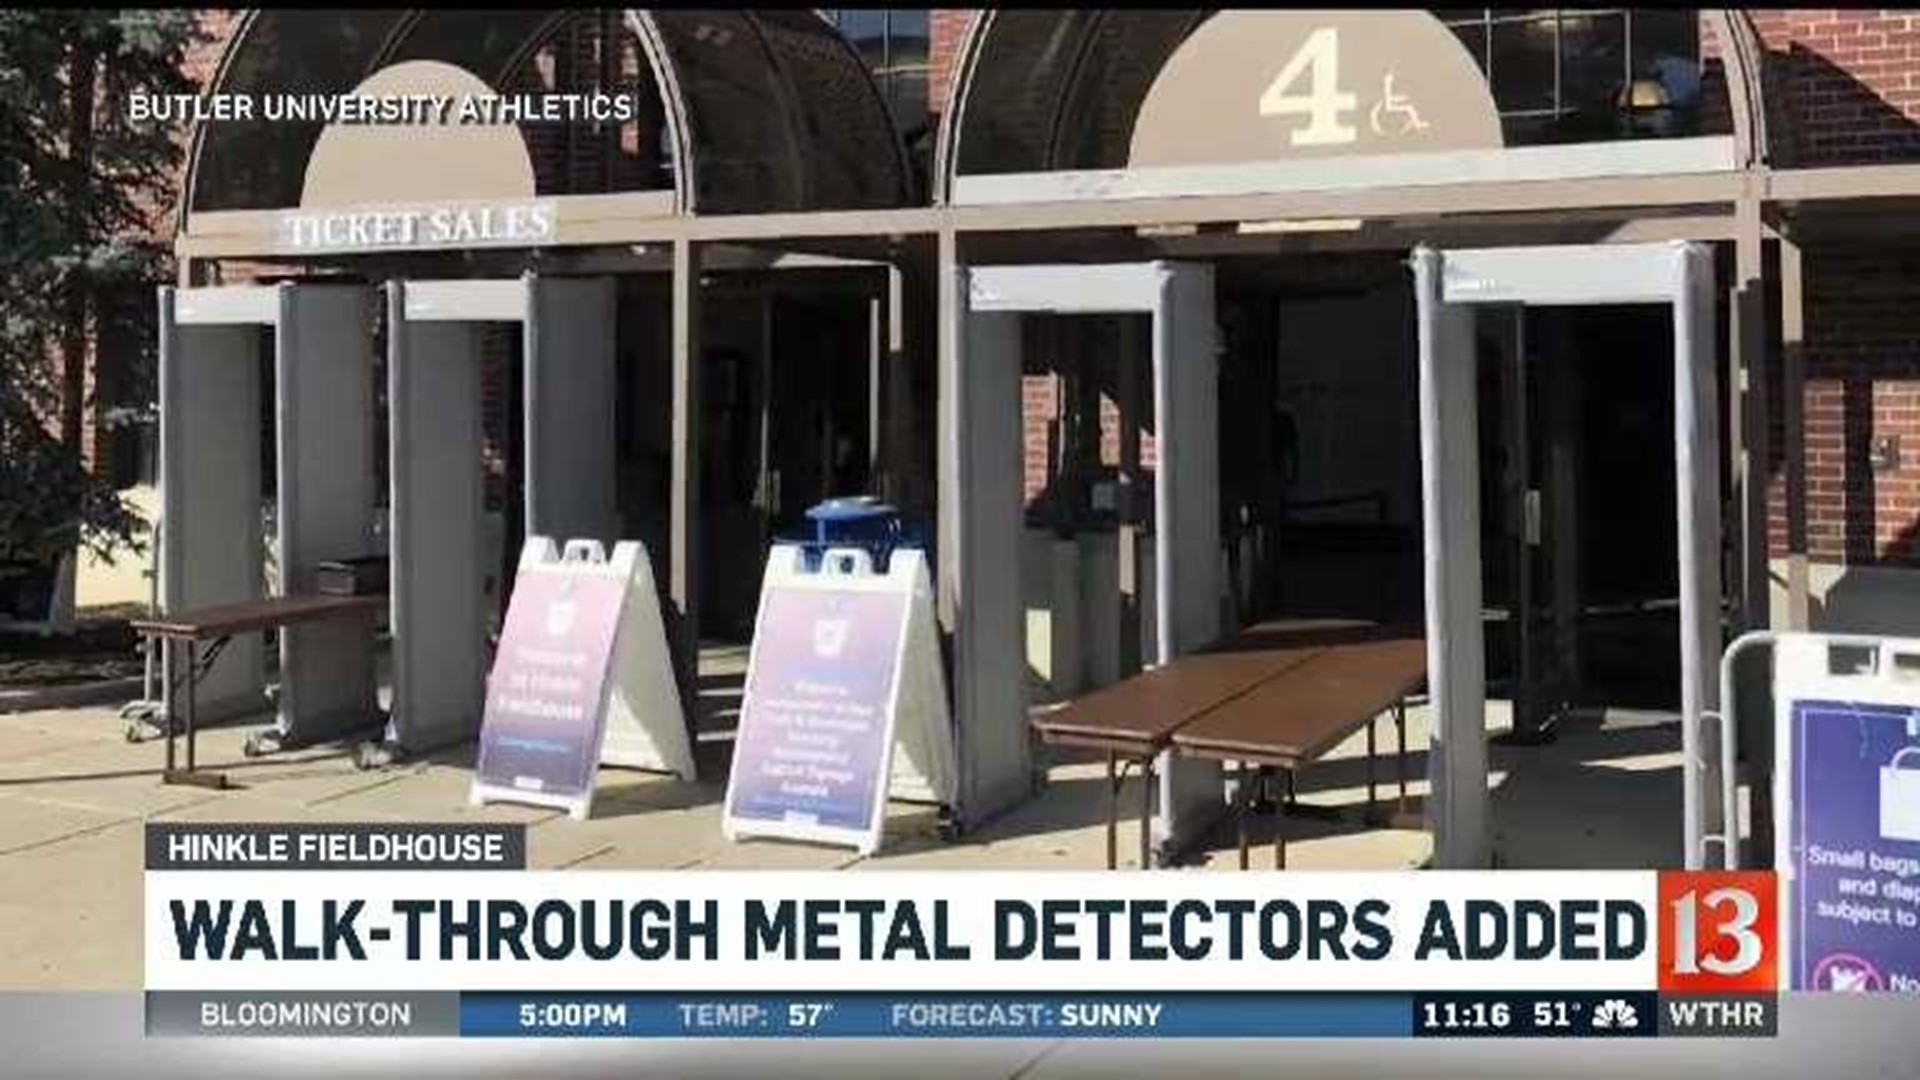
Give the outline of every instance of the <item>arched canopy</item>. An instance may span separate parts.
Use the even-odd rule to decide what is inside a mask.
[[[1619,8],[1605,12],[1456,9],[1398,16],[1443,27],[1486,76],[1508,146],[1711,133],[1732,135],[1739,166],[1766,160],[1757,39],[1742,12]],[[1015,10],[986,11],[974,20],[956,66],[956,83],[942,123],[934,173],[937,198],[947,202],[960,176],[1127,169],[1144,109],[1164,72],[1199,41],[1219,10]],[[1272,58],[1276,85],[1303,95],[1321,72],[1305,66],[1289,83],[1283,55]],[[1194,125],[1216,124],[1233,113],[1233,102],[1213,100],[1211,107],[1190,110]],[[1708,67],[1702,46],[1713,40],[1727,88],[1702,87]],[[1622,115],[1650,91],[1661,104],[1658,124]],[[1388,68],[1426,62],[1402,53],[1386,57]],[[1203,86],[1185,96],[1196,104],[1221,95]],[[1236,12],[1233,17],[1250,20],[1283,16]]]
[[[521,125],[539,196],[667,190],[681,214],[899,207],[913,202],[912,175],[885,104],[857,53],[826,20],[807,10],[456,11],[264,9],[248,12],[226,46],[211,91],[227,95],[347,94],[396,63],[432,61],[461,68],[498,93],[634,93],[639,119],[623,125]],[[214,120],[197,126],[190,153],[184,211],[274,210],[300,206],[307,166],[326,126],[321,121],[271,122],[257,116],[250,120]]]

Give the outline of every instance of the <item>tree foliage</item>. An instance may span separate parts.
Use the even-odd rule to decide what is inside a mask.
[[[181,66],[200,33],[189,10],[0,9],[0,560],[46,561],[79,542],[102,552],[130,538],[142,523],[116,491],[81,467],[80,366],[63,362],[98,331],[99,298],[111,289],[166,280],[170,272],[165,213],[172,203],[182,148],[179,129],[126,120],[128,95],[194,92]]]

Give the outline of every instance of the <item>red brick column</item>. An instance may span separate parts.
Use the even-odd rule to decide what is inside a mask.
[[[930,39],[929,110],[937,115],[944,112],[951,93],[961,46],[977,12],[972,9],[946,9],[930,11]]]

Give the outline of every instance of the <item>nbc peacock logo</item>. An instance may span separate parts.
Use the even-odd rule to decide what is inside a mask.
[[[1614,1029],[1621,1030],[1638,1028],[1639,1020],[1636,1009],[1627,1001],[1615,998],[1603,1000],[1594,1011],[1591,1018],[1591,1027],[1598,1029]]]

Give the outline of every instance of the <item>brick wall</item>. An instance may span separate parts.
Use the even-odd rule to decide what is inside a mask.
[[[1767,49],[1776,119],[1794,143],[1795,162],[1809,166],[1920,159],[1920,12],[1909,10],[1836,10],[1778,9],[1750,13]]]
[[[1920,256],[1894,248],[1808,249],[1806,252],[1805,398],[1808,554],[1817,561],[1920,567],[1920,354]],[[1826,166],[1920,160],[1920,12],[1905,10],[1837,10],[1783,9],[1750,13],[1767,50],[1777,150],[1784,141],[1787,166]],[[1787,550],[1783,469],[1777,459],[1770,489],[1770,546],[1776,555]],[[1898,467],[1878,472],[1870,461],[1877,440],[1898,438]],[[1774,417],[1776,460],[1782,445],[1781,417]]]
[[[243,12],[235,10],[211,9],[197,12],[202,39],[190,49],[182,70],[198,89],[205,90],[209,88],[230,38],[238,28]],[[175,202],[154,208],[153,228],[157,236],[170,237],[174,226],[177,199],[184,196],[184,178],[187,164],[185,150],[192,131],[184,126],[180,131],[180,141],[183,150],[180,168],[182,182],[175,186]]]
[[[205,39],[191,51],[183,68],[184,72],[199,85],[205,86],[213,76],[229,38],[238,25],[243,11],[227,9],[203,9],[197,12],[201,29]]]
[[[976,13],[974,9],[937,9],[930,12],[929,110],[936,115],[944,113],[955,74],[954,65],[968,29]]]
[[[1910,251],[1813,249],[1806,253],[1806,369],[1805,416],[1809,556],[1818,561],[1920,566],[1920,253]],[[1772,550],[1781,555],[1787,547],[1780,419],[1774,418],[1776,465],[1770,492]],[[1877,472],[1870,459],[1877,439],[1898,439],[1898,468]]]
[[[1051,451],[1051,430],[1059,415],[1061,381],[1054,375],[1025,375],[1022,380],[1024,468],[1024,499],[1029,506],[1048,486]]]
[[[1053,444],[1054,426],[1062,417],[1062,380],[1055,374],[1027,374],[1022,379],[1024,471],[1024,499],[1030,507],[1045,491],[1050,481],[1056,450]],[[1101,395],[1099,460],[1104,467],[1117,468],[1120,463],[1121,428],[1118,404],[1110,397]],[[1151,431],[1142,431],[1140,451],[1142,469],[1151,470],[1157,467],[1157,439]]]

